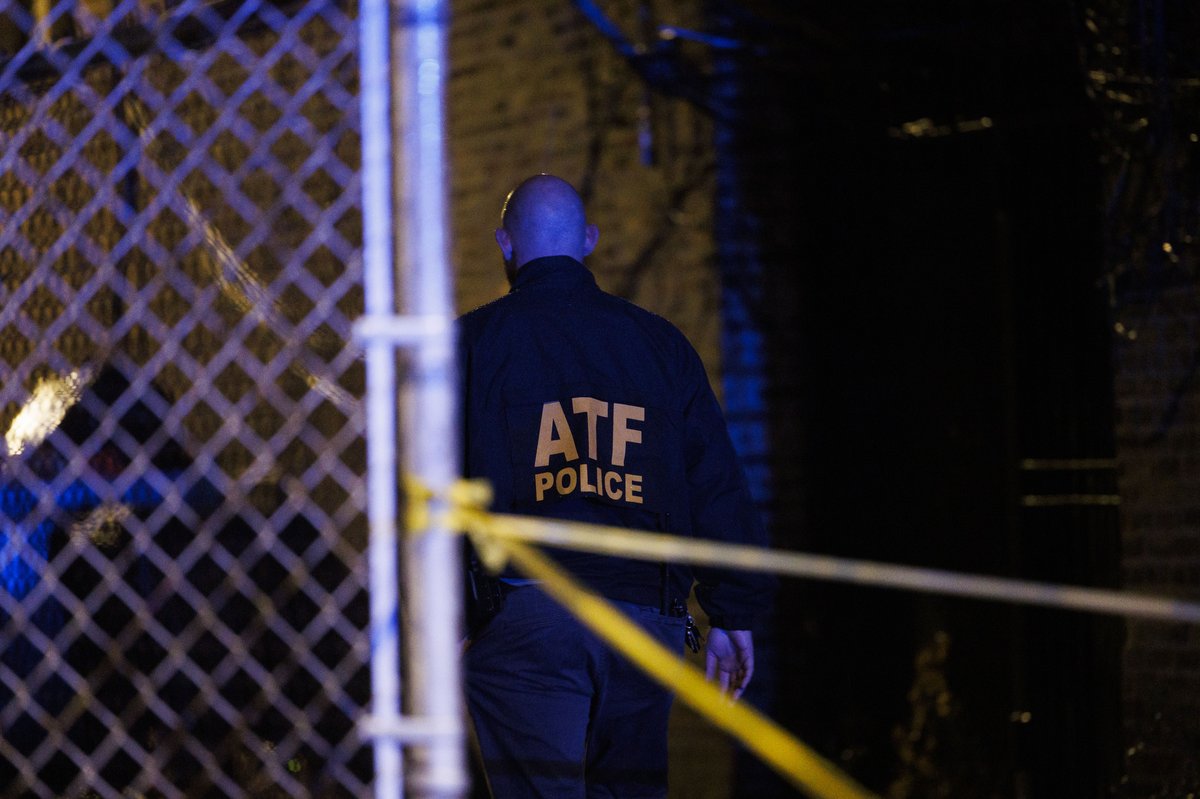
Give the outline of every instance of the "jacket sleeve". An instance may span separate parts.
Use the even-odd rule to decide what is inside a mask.
[[[689,401],[684,409],[685,437],[685,460],[693,535],[721,542],[765,547],[769,545],[767,533],[750,493],[747,481],[732,445],[722,413],[696,353],[688,345],[686,357]],[[697,598],[713,626],[725,629],[749,629],[753,620],[767,608],[775,591],[776,578],[766,573],[698,566],[693,569],[698,582]]]

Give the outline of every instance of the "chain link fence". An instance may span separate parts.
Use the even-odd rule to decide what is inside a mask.
[[[367,701],[365,455],[360,402],[365,380],[362,359],[349,341],[352,320],[361,313],[359,151],[354,8],[334,2],[148,2],[144,0],[0,1],[0,349],[0,593],[0,797],[231,797],[366,796],[372,761],[354,726]]]

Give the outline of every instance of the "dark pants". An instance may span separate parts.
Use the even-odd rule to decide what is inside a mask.
[[[467,698],[489,782],[496,799],[544,797],[579,799],[665,797],[667,777],[667,725],[672,696],[607,647],[537,587],[522,587],[509,594],[502,612],[476,637],[464,655]],[[682,650],[685,620],[661,615],[659,609],[615,601],[616,605],[674,653]]]

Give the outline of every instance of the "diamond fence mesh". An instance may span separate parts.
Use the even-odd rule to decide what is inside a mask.
[[[368,699],[363,475],[362,360],[349,341],[351,320],[361,313],[359,153],[354,8],[331,2],[0,1],[0,433],[0,711],[0,797],[227,797],[366,796],[372,760],[353,725]]]

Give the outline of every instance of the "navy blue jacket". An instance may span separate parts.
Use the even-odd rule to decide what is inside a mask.
[[[495,492],[493,509],[765,546],[767,539],[699,357],[684,336],[666,320],[600,290],[587,267],[566,256],[528,261],[519,271],[510,294],[460,317],[458,334],[463,405],[466,476],[488,478]],[[661,564],[558,550],[551,554],[578,577],[609,598],[651,605],[687,597],[694,574],[688,566],[671,566],[665,583]],[[774,580],[761,574],[696,567],[697,598],[715,627],[745,630],[768,601]]]

